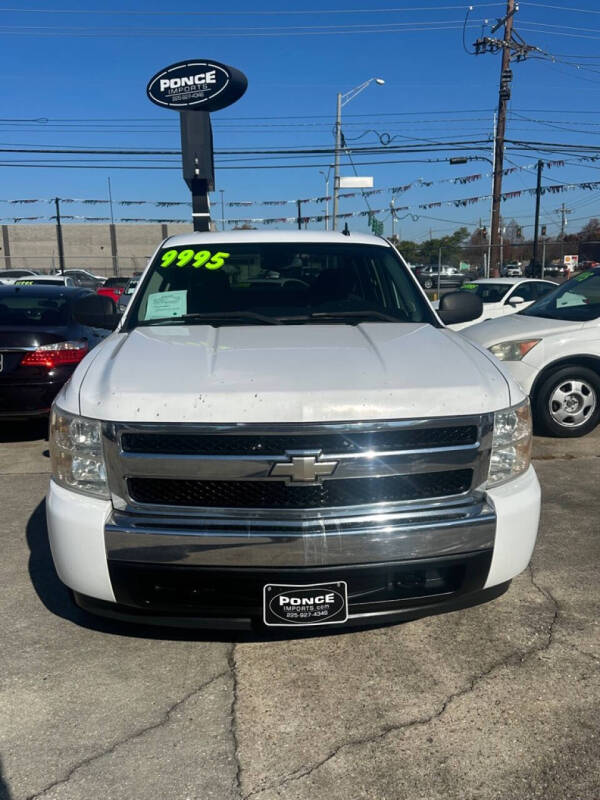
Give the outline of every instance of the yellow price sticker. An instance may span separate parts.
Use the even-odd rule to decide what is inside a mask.
[[[170,249],[162,252],[160,267],[165,268],[173,266],[178,267],[185,267],[190,266],[194,268],[199,268],[203,267],[209,270],[216,270],[221,268],[230,255],[229,253],[220,251],[213,253],[207,250],[202,250],[196,251],[192,249],[186,249],[180,250],[174,249]]]

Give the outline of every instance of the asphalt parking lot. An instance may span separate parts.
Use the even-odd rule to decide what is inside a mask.
[[[105,800],[208,800],[276,800],[376,800],[599,799],[600,783],[600,430],[583,440],[535,440],[535,462],[543,487],[543,517],[531,568],[515,580],[507,594],[487,605],[395,626],[339,634],[262,640],[242,636],[181,633],[120,626],[97,621],[74,609],[52,569],[44,517],[44,494],[50,473],[44,429],[24,425],[0,426],[0,578],[0,799]]]

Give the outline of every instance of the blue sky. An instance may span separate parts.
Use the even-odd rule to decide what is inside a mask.
[[[20,10],[1,9],[2,65],[1,146],[179,147],[178,114],[153,106],[144,95],[147,81],[159,68],[186,58],[212,58],[240,68],[249,78],[248,92],[236,105],[212,114],[216,149],[331,146],[336,95],[375,75],[386,79],[383,87],[372,85],[344,108],[344,135],[358,144],[373,145],[381,132],[396,137],[393,144],[480,139],[490,136],[497,94],[500,55],[471,56],[463,50],[462,29],[467,6],[448,0],[374,0],[369,9],[363,0],[322,0],[323,7],[268,0],[221,2],[218,15],[189,0],[174,3],[86,0],[21,1]],[[514,79],[507,136],[525,140],[600,145],[600,11],[591,0],[573,3],[521,2],[514,26],[528,42],[559,58],[557,63],[544,58],[513,64]],[[358,166],[359,173],[373,176],[375,188],[404,185],[423,179],[436,182],[428,187],[417,185],[395,198],[396,205],[411,207],[399,224],[403,238],[446,234],[462,223],[472,227],[489,219],[489,201],[458,208],[418,209],[419,204],[490,194],[488,178],[464,185],[438,182],[448,178],[491,171],[484,161],[451,167],[445,163],[393,163]],[[2,168],[1,199],[61,197],[106,198],[109,175],[114,199],[188,200],[188,191],[178,169]],[[296,168],[277,160],[278,169],[256,169],[256,162],[238,161],[216,170],[217,189],[223,189],[225,201],[293,199],[325,195],[324,175],[330,156],[315,155]],[[543,197],[543,219],[556,233],[560,219],[555,211],[563,201],[572,209],[568,226],[575,231],[590,215],[600,215],[599,192],[576,190]],[[600,163],[578,163],[570,156],[565,167],[548,170],[547,184],[600,180]],[[502,16],[505,3],[474,4],[466,34],[467,47],[482,32],[482,21]],[[115,217],[186,217],[186,208],[115,207]],[[295,207],[270,207],[226,208],[226,217],[266,217],[294,215]],[[516,217],[526,230],[533,217],[533,199],[527,195],[504,204],[504,217]],[[49,205],[9,206],[1,203],[1,217],[51,214]],[[534,169],[506,177],[503,191],[514,191],[535,185]],[[63,208],[64,214],[105,216],[106,208],[71,204]],[[538,154],[510,154],[506,165],[533,166]],[[361,196],[340,201],[342,213],[367,209]],[[362,157],[355,152],[354,161],[397,161],[408,157],[396,154]],[[388,208],[391,193],[370,196],[371,208]],[[450,147],[444,152],[412,157],[441,159],[457,153]],[[150,157],[143,164],[177,167],[177,163]],[[32,160],[34,156],[3,154],[3,161]],[[303,214],[322,214],[322,206],[305,205]],[[350,226],[365,230],[366,219],[357,217]],[[391,233],[389,211],[379,215]],[[346,158],[341,174],[354,174]]]

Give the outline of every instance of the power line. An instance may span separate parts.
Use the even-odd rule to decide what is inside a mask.
[[[600,36],[591,36],[583,34],[577,34],[567,33],[562,31],[548,30],[540,30],[535,28],[527,27],[524,24],[521,29],[528,32],[532,32],[558,36],[563,36],[569,38],[578,38],[590,40],[596,40],[600,39]]]
[[[172,10],[168,11],[112,9],[72,9],[0,8],[0,12],[60,14],[92,15],[113,16],[121,15],[134,16],[200,16],[204,17],[211,16],[263,16],[345,14],[401,13],[419,11],[432,11],[464,9],[464,5],[423,6],[394,8],[338,9],[284,10],[220,11],[211,10],[195,11],[191,10],[179,11]],[[498,7],[500,2],[488,2],[486,3],[478,3],[478,7]]]
[[[363,37],[367,34],[440,31],[445,30],[459,30],[462,25],[430,25],[426,23],[418,27],[380,26],[366,31],[362,27],[351,30],[322,30],[300,31],[254,32],[235,32],[231,31],[215,32],[205,29],[198,29],[194,32],[189,28],[171,32],[159,29],[150,29],[146,30],[122,28],[118,32],[94,28],[85,29],[49,28],[30,26],[0,26],[0,33],[16,36],[20,35],[47,38],[65,37],[80,38],[154,38],[167,39],[230,38],[264,38],[288,36],[298,37],[319,36],[359,35]],[[476,24],[468,27],[477,27]]]
[[[551,4],[537,2],[536,0],[527,0],[527,7],[531,6],[534,7],[547,8],[552,9],[559,10],[564,13],[565,11],[575,13],[585,13],[589,14],[600,15],[600,11],[592,9],[572,8]]]

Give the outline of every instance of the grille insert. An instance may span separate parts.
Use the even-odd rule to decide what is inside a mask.
[[[281,455],[287,450],[322,450],[326,453],[357,453],[371,450],[386,451],[447,447],[475,444],[478,432],[476,425],[456,425],[430,428],[419,428],[391,431],[303,434],[243,434],[143,433],[124,433],[120,444],[125,452],[156,454],[219,455]]]
[[[130,497],[137,503],[171,506],[235,508],[307,509],[314,508],[344,507],[383,502],[399,502],[462,494],[470,489],[473,474],[471,469],[419,474],[337,480],[332,479],[315,486],[286,486],[283,481],[270,480],[262,481],[214,481],[143,478],[130,478],[128,482]]]

